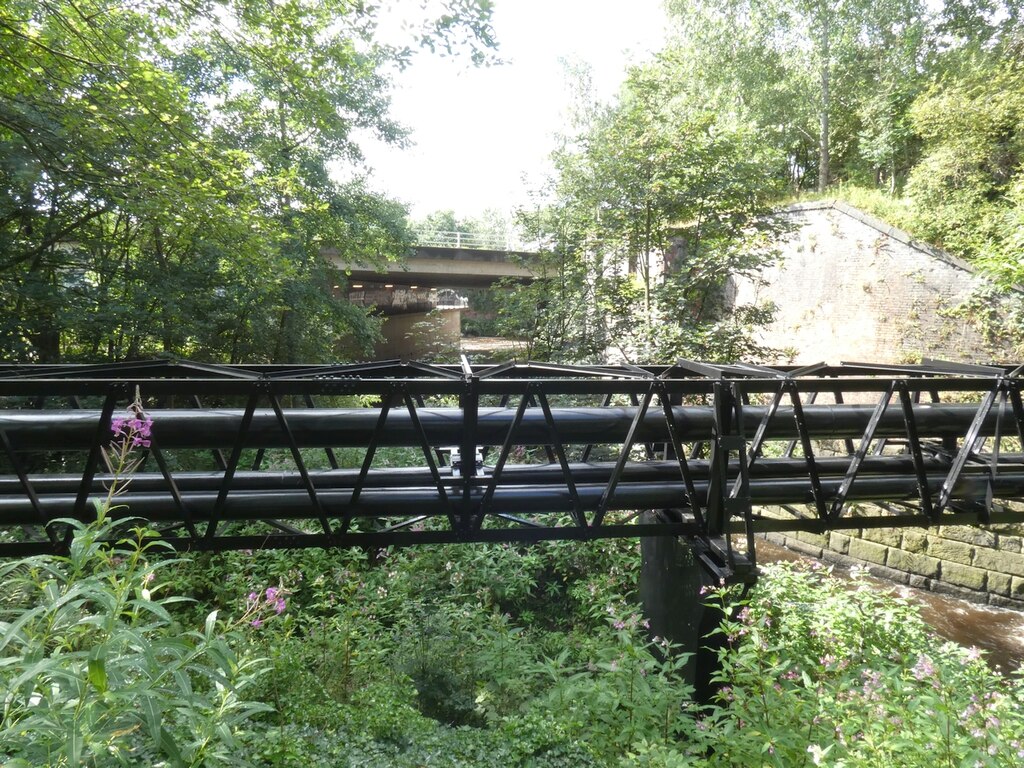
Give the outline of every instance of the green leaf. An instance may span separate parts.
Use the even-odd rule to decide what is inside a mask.
[[[176,768],[181,768],[187,765],[182,756],[179,746],[170,731],[161,726],[160,730],[159,741],[160,749],[171,761]]]
[[[152,738],[159,743],[163,741],[162,711],[157,695],[148,695],[141,698],[141,704],[144,718]]]
[[[98,692],[102,694],[106,692],[108,687],[108,680],[105,661],[103,658],[90,658],[87,663],[88,671],[88,681],[95,687]]]
[[[208,614],[205,621],[204,630],[204,636],[207,641],[212,641],[215,633],[218,611],[215,610]]]

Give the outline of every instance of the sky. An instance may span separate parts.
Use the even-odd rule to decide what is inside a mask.
[[[446,59],[426,54],[417,57],[412,66],[396,76],[392,116],[410,129],[413,146],[403,150],[371,141],[363,145],[368,165],[372,168],[371,187],[409,204],[413,218],[420,218],[434,211],[450,209],[464,217],[477,216],[488,208],[506,212],[528,201],[528,192],[543,181],[548,153],[555,147],[555,135],[563,126],[570,93],[562,59],[590,64],[595,95],[607,101],[615,94],[629,64],[641,62],[663,46],[665,21],[661,0],[494,0],[493,24],[503,64],[474,68],[466,58]]]

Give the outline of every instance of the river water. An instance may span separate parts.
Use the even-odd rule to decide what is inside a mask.
[[[949,596],[921,590],[879,579],[871,579],[881,588],[888,589],[918,606],[923,618],[938,635],[966,647],[974,646],[985,651],[985,658],[994,669],[1007,674],[1024,665],[1024,613],[977,604]],[[759,540],[757,544],[757,556],[760,563],[779,561],[809,561],[809,558],[767,541]],[[836,565],[833,572],[841,578],[849,578],[849,569]]]

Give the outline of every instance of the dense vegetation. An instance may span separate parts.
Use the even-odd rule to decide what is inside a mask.
[[[0,570],[0,757],[12,766],[128,765],[835,766],[1015,766],[1024,761],[1024,683],[995,677],[976,653],[936,642],[909,607],[856,582],[851,591],[815,569],[771,568],[746,605],[725,587],[704,596],[726,619],[719,696],[706,709],[693,706],[677,648],[647,633],[636,602],[636,543],[431,547],[403,551],[251,552],[173,559],[141,531],[118,530],[125,544],[116,551],[98,543],[115,530],[106,514],[112,494],[91,526],[79,523],[69,556],[5,563]],[[410,237],[403,208],[372,190],[360,174],[357,130],[400,143],[403,133],[387,113],[388,72],[410,63],[415,46],[485,58],[493,43],[486,0],[450,0],[417,27],[408,47],[380,43],[374,6],[356,2],[0,0],[0,359],[32,361],[123,360],[163,353],[226,361],[330,360],[347,354],[342,339],[373,340],[374,320],[335,295],[343,277],[320,257],[324,244],[369,263],[400,256]],[[614,104],[579,103],[540,206],[523,214],[524,235],[545,245],[546,278],[511,295],[498,320],[504,331],[528,337],[534,357],[593,360],[611,349],[630,359],[727,358],[760,353],[744,339],[766,308],[748,307],[726,316],[720,301],[725,278],[771,258],[772,206],[796,192],[856,194],[899,223],[983,267],[1004,285],[1024,282],[1024,72],[1019,1],[673,2],[671,3],[681,36],[653,62],[630,72]],[[131,472],[133,440],[145,441],[144,425],[134,424],[114,463]],[[672,261],[664,284],[651,276],[665,257]]]
[[[115,552],[96,543],[113,529],[104,519],[80,528],[69,558],[37,558],[6,564],[0,573],[0,683],[5,693],[0,721],[0,756],[9,766],[128,765],[207,766],[529,766],[536,768],[599,766],[1015,766],[1024,758],[1024,678],[1000,679],[976,652],[941,643],[929,634],[913,609],[863,582],[841,583],[819,567],[773,566],[747,602],[726,587],[707,591],[708,610],[727,612],[717,698],[706,708],[697,708],[678,672],[685,660],[669,642],[649,637],[635,601],[639,555],[635,542],[555,543],[533,546],[444,546],[377,552],[248,552],[173,560],[137,531],[125,533],[126,547]]]
[[[504,331],[531,340],[531,355],[589,360],[613,352],[635,362],[684,357],[721,360],[772,355],[749,344],[747,330],[768,318],[771,307],[730,307],[722,301],[726,278],[772,259],[771,236],[781,226],[769,214],[781,201],[810,193],[849,197],[918,236],[978,265],[1002,288],[1024,282],[1020,256],[1024,238],[1024,40],[1020,1],[928,3],[923,0],[848,0],[832,3],[797,0],[674,0],[668,4],[676,26],[676,39],[651,63],[631,70],[616,101],[602,106],[582,97],[575,121],[555,156],[555,173],[537,209],[524,215],[526,230],[547,248],[548,278],[514,295],[504,313]],[[650,279],[662,260],[669,261],[664,282]],[[1020,343],[1016,316],[1004,317]],[[586,73],[578,77],[585,96]]]
[[[390,74],[412,64],[418,47],[486,60],[495,44],[488,0],[441,0],[411,22],[406,43],[382,43],[377,6],[337,0],[316,3],[210,0],[182,3],[110,0],[4,0],[0,5],[0,357],[24,361],[124,360],[161,353],[225,361],[318,361],[364,354],[378,334],[376,319],[342,299],[345,277],[323,257],[326,246],[347,260],[374,263],[401,257],[411,237],[403,206],[373,191],[360,163],[360,136],[401,143],[405,132],[387,114]],[[758,356],[745,331],[766,319],[768,307],[741,307],[725,315],[720,298],[725,278],[771,258],[772,207],[789,195],[866,189],[874,207],[918,235],[979,264],[1003,286],[1024,282],[1019,254],[1024,240],[1024,63],[1021,0],[846,0],[835,4],[796,0],[671,1],[672,40],[652,62],[629,71],[617,100],[599,105],[587,97],[586,72],[574,73],[581,93],[536,208],[523,213],[523,236],[544,246],[547,278],[509,298],[497,330],[527,339],[534,357],[590,360],[612,351],[632,360]],[[428,224],[467,222],[449,211]],[[651,278],[666,258],[666,281]]]
[[[364,178],[358,137],[365,134],[399,144],[405,133],[388,115],[390,73],[409,64],[420,46],[484,58],[491,41],[489,3],[475,0],[443,1],[410,28],[408,45],[384,44],[377,39],[378,6],[341,0],[266,2],[254,0],[201,0],[169,3],[158,0],[3,0],[0,4],[0,358],[31,361],[136,359],[162,353],[225,361],[313,361],[343,357],[342,340],[355,341],[359,352],[378,335],[376,321],[335,294],[344,277],[320,256],[328,245],[344,260],[376,264],[401,256],[408,241],[404,207],[372,191]]]

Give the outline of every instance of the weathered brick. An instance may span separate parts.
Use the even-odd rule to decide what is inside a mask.
[[[874,542],[857,539],[851,539],[849,543],[849,555],[854,558],[864,561],[884,565],[886,561],[887,548],[880,544]]]
[[[823,553],[823,548],[818,545],[806,542],[794,537],[790,537],[785,546],[791,550],[815,558],[821,558]]]
[[[1005,356],[1009,351],[998,350],[976,328],[964,327],[959,319],[944,316],[942,311],[959,303],[972,286],[972,276],[936,256],[934,252],[890,233],[882,234],[863,215],[846,206],[823,210],[820,204],[816,209],[788,210],[796,231],[782,243],[781,265],[768,268],[762,275],[736,279],[735,305],[771,300],[778,309],[773,322],[760,332],[766,345],[794,349],[798,363],[834,359],[840,350],[847,359],[866,359],[901,363],[925,354],[950,359]]]
[[[911,574],[908,579],[909,586],[918,589],[927,590],[931,590],[933,585],[932,580],[915,574]]]
[[[983,569],[951,562],[943,562],[941,574],[942,581],[980,591],[985,589],[987,572]]]
[[[988,604],[995,606],[1020,611],[1024,611],[1024,597],[1019,599],[1009,598],[995,594],[988,594]]]
[[[884,565],[871,565],[869,569],[870,573],[873,577],[885,580],[894,583],[907,584],[911,575],[903,571],[888,567]]]
[[[928,536],[927,555],[946,561],[956,562],[960,564],[969,565],[973,564],[973,553],[975,548],[969,544],[960,541]]]
[[[997,524],[986,527],[987,529],[997,534],[1003,534],[1011,536],[1024,536],[1024,525],[1020,524]]]
[[[902,543],[901,548],[909,552],[924,553],[927,548],[927,537],[925,533],[915,530],[904,530],[902,536]]]
[[[1000,551],[986,548],[976,548],[973,561],[973,566],[1016,576],[1024,577],[1024,554]]]
[[[941,526],[938,530],[938,536],[943,538],[975,545],[979,546],[994,547],[996,544],[996,536],[992,531],[984,529],[967,526]]]
[[[1021,537],[1004,534],[997,535],[997,543],[995,548],[1007,552],[1021,552],[1024,544]]]
[[[987,590],[991,593],[1007,596],[1011,595],[1012,581],[1012,577],[1006,574],[993,571],[987,572]]]
[[[897,529],[878,528],[876,529],[867,528],[861,530],[861,537],[866,540],[872,541],[890,547],[901,547],[901,532]]]
[[[849,553],[849,548],[851,537],[842,533],[834,532],[829,533],[829,549],[834,552],[845,554]]]
[[[1024,578],[1016,577],[1012,577],[1011,584],[1010,597],[1020,600],[1024,600]]]
[[[891,568],[926,577],[937,577],[940,572],[940,560],[924,555],[908,552],[898,549],[888,549],[886,565]]]
[[[828,539],[826,535],[810,533],[808,532],[800,531],[793,534],[796,538],[805,543],[821,548],[828,546]]]

